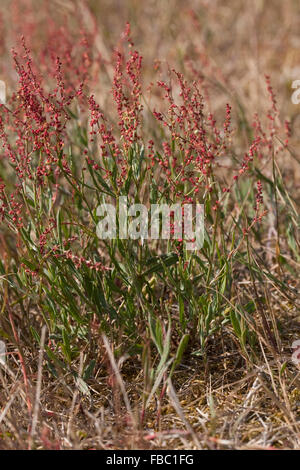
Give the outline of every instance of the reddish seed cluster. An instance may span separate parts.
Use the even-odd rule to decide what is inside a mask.
[[[10,32],[12,43],[17,44],[21,35],[23,34],[31,48],[38,69],[48,80],[48,84],[55,75],[55,64],[58,55],[63,64],[65,91],[69,94],[74,93],[82,83],[90,82],[92,86],[98,80],[99,72],[104,62],[100,54],[96,52],[95,42],[99,33],[99,26],[92,15],[88,30],[84,27],[85,19],[82,15],[81,9],[75,8],[71,15],[64,16],[58,15],[53,15],[54,4],[46,1],[43,6],[45,14],[41,15],[36,14],[32,23],[31,18],[35,8],[33,0],[19,1],[11,1],[11,25]]]
[[[23,192],[29,182],[35,190],[34,198],[38,199],[49,187],[53,206],[59,203],[60,190],[70,176],[71,184],[67,186],[73,205],[78,192],[84,197],[85,184],[80,184],[73,175],[68,162],[66,146],[70,109],[74,102],[84,112],[88,110],[90,114],[88,139],[81,151],[88,168],[97,176],[113,182],[117,192],[121,190],[132,169],[129,155],[138,154],[144,143],[142,133],[141,75],[142,57],[133,47],[128,24],[123,37],[129,43],[129,52],[116,51],[112,94],[118,116],[118,127],[114,128],[96,102],[94,95],[87,97],[86,84],[91,64],[90,37],[82,32],[81,45],[84,50],[82,67],[71,68],[73,49],[66,41],[63,63],[59,56],[53,56],[52,78],[56,81],[52,91],[46,86],[40,73],[36,71],[30,52],[23,37],[22,41],[23,53],[12,52],[19,80],[19,87],[7,106],[0,104],[0,134],[3,150],[3,156],[13,167],[17,180],[14,190],[7,196],[5,185],[0,182],[0,216],[2,220],[6,217],[15,231],[26,226],[25,221],[30,211],[30,204],[24,204]],[[154,141],[150,139],[146,145],[146,164],[152,175],[159,174],[157,184],[159,192],[167,191],[169,199],[191,204],[204,194],[210,193],[212,200],[212,210],[218,211],[231,188],[251,167],[252,162],[270,156],[274,149],[274,137],[278,115],[275,96],[268,76],[266,80],[272,106],[268,116],[271,121],[270,132],[265,132],[257,114],[253,123],[254,136],[238,167],[234,169],[232,184],[224,182],[219,194],[215,191],[214,170],[230,152],[233,119],[231,106],[226,104],[224,121],[219,126],[213,114],[206,112],[202,90],[202,78],[189,84],[181,73],[171,70],[169,81],[159,80],[157,85],[167,105],[165,110],[154,110],[153,115],[164,129],[159,151],[156,151]],[[84,265],[95,271],[109,269],[101,263],[77,255],[71,249],[71,243],[79,238],[70,231],[59,247],[52,244],[50,235],[55,236],[56,220],[48,216],[47,220],[43,220],[37,231],[40,254],[46,256],[51,253],[58,258],[71,260],[78,268]],[[257,181],[255,222],[260,220],[265,213],[259,214],[260,207],[263,202],[261,181]],[[291,133],[290,125],[285,122],[286,146]],[[72,70],[76,76],[75,83],[68,75]],[[176,229],[171,221],[171,233]],[[178,93],[180,97],[178,101],[174,98]],[[249,226],[243,234],[248,234]]]
[[[110,270],[110,268],[106,266],[103,265],[103,263],[93,261],[82,256],[78,256],[73,253],[70,249],[65,251],[61,251],[60,247],[55,246],[51,249],[57,259],[60,258],[70,260],[73,262],[77,269],[81,268],[82,264],[93,270],[98,271],[103,271]]]
[[[42,233],[39,238],[39,242],[40,252],[42,255],[45,253],[45,249],[47,241],[48,236],[56,226],[56,222],[55,219],[51,218],[49,221],[50,224],[48,228],[45,229]]]
[[[284,141],[285,146],[287,147],[289,143],[289,140],[291,136],[291,123],[287,120],[286,119],[284,123],[285,131],[285,135],[286,137]]]
[[[174,102],[171,86],[162,81],[158,81],[158,86],[164,90],[164,98],[168,101],[169,105],[167,116],[160,112],[154,110],[154,115],[158,121],[162,122],[164,126],[169,129],[172,141],[184,157],[178,160],[177,153],[171,147],[169,143],[165,142],[163,144],[164,153],[161,157],[152,155],[152,159],[156,158],[156,162],[165,170],[168,182],[174,193],[176,198],[185,199],[184,191],[181,190],[182,183],[189,183],[194,189],[194,193],[198,192],[204,175],[208,175],[210,166],[214,158],[214,152],[216,148],[215,142],[208,142],[205,128],[203,112],[203,100],[196,82],[191,88],[184,79],[182,74],[173,71],[179,85],[182,104],[178,105]]]
[[[121,151],[118,145],[117,145],[115,137],[113,135],[112,128],[109,128],[106,120],[103,113],[100,111],[100,107],[95,101],[94,97],[90,96],[88,100],[91,117],[90,122],[91,132],[90,130],[91,142],[94,142],[98,135],[101,140],[100,146],[101,152],[101,157],[106,157],[110,156],[114,158],[118,164],[122,163]]]
[[[34,73],[31,56],[23,37],[22,39],[24,54],[23,59],[13,50],[13,56],[17,73],[19,77],[19,91],[12,97],[10,105],[14,106],[13,112],[2,105],[3,114],[0,118],[0,131],[5,153],[13,165],[20,182],[27,178],[31,181],[34,177],[39,185],[43,186],[45,180],[51,173],[58,174],[58,159],[61,158],[64,169],[68,168],[66,158],[63,152],[66,124],[69,119],[68,108],[75,96],[66,94],[61,69],[61,62],[57,57],[55,74],[57,86],[52,93],[48,93],[42,88],[41,78]],[[15,148],[11,146],[8,135],[4,128],[4,124],[8,130],[12,128],[17,136]]]
[[[126,72],[129,82],[127,84],[123,73],[124,59],[123,55],[118,51],[114,77],[114,82],[113,95],[116,103],[119,116],[119,126],[125,149],[128,150],[134,143],[139,141],[140,137],[138,130],[140,123],[140,115],[142,110],[142,106],[140,102],[141,90],[140,78],[142,58],[137,51],[130,51],[130,57],[125,65]],[[128,84],[128,90],[127,95],[124,88]]]
[[[271,108],[267,115],[267,116],[270,121],[270,137],[272,138],[276,134],[277,126],[276,122],[279,118],[278,115],[277,102],[275,96],[275,94],[271,85],[270,77],[267,74],[265,77],[268,91],[271,103]]]
[[[226,104],[226,115],[223,127],[223,136],[218,128],[216,121],[211,112],[205,117],[204,108],[204,101],[199,89],[200,84],[196,82],[189,86],[181,73],[173,71],[180,89],[181,105],[175,103],[172,92],[172,85],[160,80],[157,84],[164,92],[164,97],[169,104],[167,114],[155,110],[154,115],[156,119],[169,129],[174,151],[169,142],[163,142],[163,155],[155,155],[153,151],[149,153],[154,168],[156,162],[164,171],[166,178],[176,197],[185,200],[185,195],[182,189],[182,183],[188,183],[192,189],[191,193],[195,196],[203,185],[208,192],[212,189],[208,181],[213,165],[219,165],[231,141],[231,134],[232,110],[230,105]],[[249,169],[249,164],[258,152],[262,139],[257,135],[244,157],[239,173],[233,176],[234,182]],[[222,188],[223,194],[230,192],[231,185]],[[221,199],[214,203],[213,209],[216,210],[221,203]],[[177,158],[180,153],[182,158]]]
[[[20,189],[18,185],[15,191],[11,193],[8,198],[5,190],[5,186],[1,181],[0,186],[0,199],[1,203],[0,210],[0,220],[2,221],[6,218],[12,230],[19,229],[23,227],[23,222],[22,213],[23,207],[22,203],[18,199],[18,194]]]
[[[231,124],[231,112],[232,108],[231,107],[227,102],[226,107],[226,116],[224,124],[224,134],[226,140],[226,138],[228,139],[230,138]],[[223,150],[227,150],[225,149],[227,148],[224,142],[223,146]]]
[[[6,210],[5,210],[7,206],[5,192],[5,185],[0,178],[0,199],[1,203],[0,210],[0,220],[3,221],[4,219]]]
[[[261,180],[257,181],[257,187],[256,204],[256,209],[258,212],[258,210],[260,206],[263,202],[262,187]]]
[[[267,86],[267,88],[270,98],[272,104],[272,108],[275,113],[277,113],[277,103],[276,99],[275,94],[271,85],[271,83],[270,76],[266,75],[265,77]]]
[[[116,60],[112,91],[119,118],[120,143],[117,143],[113,126],[109,125],[93,96],[88,99],[91,116],[90,124],[91,128],[90,134],[92,143],[100,141],[100,159],[108,157],[112,157],[117,165],[117,182],[118,188],[122,186],[128,175],[130,168],[128,164],[127,153],[133,146],[141,143],[140,127],[141,123],[141,113],[143,108],[141,102],[141,68],[142,58],[137,51],[130,51],[128,60],[125,60],[125,55],[119,51],[115,52]],[[92,163],[94,171],[99,169],[104,170],[105,178],[110,177],[110,172],[97,163]],[[125,37],[132,48],[133,43],[130,37],[130,29],[128,24],[123,36]],[[93,161],[88,159],[90,163]]]

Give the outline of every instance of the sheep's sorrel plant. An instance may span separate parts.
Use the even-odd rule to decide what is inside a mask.
[[[155,109],[149,109],[142,79],[142,56],[134,49],[128,26],[120,50],[114,54],[115,67],[109,116],[99,105],[89,86],[87,67],[77,70],[75,82],[69,81],[66,88],[62,58],[54,58],[52,77],[45,80],[34,63],[24,40],[22,53],[12,53],[20,87],[1,105],[0,130],[2,145],[0,164],[1,183],[0,187],[1,243],[0,273],[1,293],[0,335],[17,344],[23,362],[24,356],[19,340],[29,348],[40,339],[41,325],[47,324],[48,337],[46,348],[49,368],[55,374],[67,367],[70,371],[80,353],[84,353],[83,379],[88,380],[96,366],[97,351],[102,333],[111,338],[116,356],[127,354],[141,360],[146,375],[145,404],[149,402],[148,393],[179,365],[186,350],[205,359],[209,342],[232,341],[238,343],[243,357],[255,360],[257,341],[263,343],[275,353],[281,349],[276,321],[269,306],[267,285],[269,281],[281,296],[292,299],[294,295],[286,284],[284,270],[288,261],[281,251],[278,237],[270,247],[277,262],[277,271],[271,270],[259,247],[269,226],[264,221],[275,214],[273,227],[278,236],[283,221],[293,256],[299,256],[295,238],[297,220],[293,203],[286,192],[276,160],[280,154],[287,152],[287,139],[281,145],[280,123],[273,91],[268,77],[267,84],[272,103],[265,130],[257,115],[252,126],[248,126],[247,145],[235,136],[236,121],[231,106],[227,103],[223,119],[215,117],[203,98],[200,81],[189,83],[182,74],[172,70],[157,82]],[[183,214],[187,205],[203,204],[205,231],[202,249],[188,251],[185,239],[173,237],[169,239],[98,238],[99,213],[96,209],[103,204],[112,204],[116,209],[125,197],[129,205],[142,204],[149,209],[151,204],[180,205]],[[171,233],[175,231],[172,211],[169,220]],[[246,278],[243,288],[237,281]],[[116,225],[120,224],[117,210]]]

